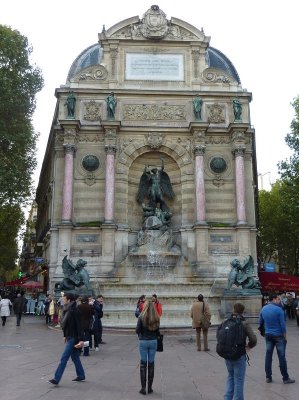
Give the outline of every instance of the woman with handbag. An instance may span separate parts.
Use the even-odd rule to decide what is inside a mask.
[[[157,348],[157,338],[159,333],[160,319],[154,306],[152,301],[146,300],[144,304],[142,312],[138,318],[136,329],[139,339],[140,365],[140,370],[141,388],[140,393],[144,395],[146,394],[147,366],[148,368],[148,394],[153,393],[152,386],[154,375],[154,364],[155,356]]]
[[[211,315],[210,310],[208,304],[204,302],[203,295],[199,293],[197,301],[193,303],[191,310],[192,328],[196,329],[196,339],[197,351],[201,351],[201,330],[203,333],[204,351],[209,351],[208,344],[208,329],[210,325]]]

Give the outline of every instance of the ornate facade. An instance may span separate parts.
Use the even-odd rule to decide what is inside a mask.
[[[251,93],[242,88],[238,74],[232,63],[219,51],[209,46],[210,38],[201,30],[177,18],[168,19],[159,6],[152,6],[141,19],[134,17],[127,19],[100,33],[98,43],[84,50],[71,65],[66,84],[56,90],[57,104],[36,196],[38,206],[37,241],[43,244],[43,256],[49,263],[50,290],[54,290],[55,285],[62,277],[61,261],[66,254],[75,261],[79,258],[86,259],[93,289],[104,294],[106,301],[107,325],[134,325],[134,304],[139,295],[157,293],[164,306],[163,323],[170,326],[190,324],[189,315],[190,305],[199,292],[208,297],[215,322],[220,318],[219,310],[221,291],[225,285],[231,259],[251,255],[256,259],[255,185],[256,173],[254,131],[250,123],[250,109]],[[145,166],[159,166],[162,157],[176,197],[168,202],[172,213],[170,225],[180,256],[175,265],[134,264],[129,255],[136,242],[143,220],[142,209],[136,200],[139,180]],[[112,93],[116,100],[114,117],[108,116],[107,97]],[[71,118],[67,108],[67,99],[72,92],[76,99],[74,114]],[[200,119],[195,117],[193,101],[197,95],[201,100]],[[240,105],[238,119],[232,102],[237,98]]]

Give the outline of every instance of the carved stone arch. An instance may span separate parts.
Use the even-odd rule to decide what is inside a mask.
[[[149,146],[135,143],[126,146],[123,156],[117,165],[116,184],[121,188],[116,198],[116,222],[127,225],[134,231],[140,229],[142,222],[143,212],[141,207],[136,201],[136,196],[138,189],[140,178],[144,170],[145,165],[161,167],[161,162],[160,158],[163,157],[165,170],[169,176],[175,193],[175,200],[165,199],[173,214],[171,222],[173,229],[178,230],[182,224],[182,194],[187,181],[184,176],[190,176],[191,160],[187,162],[184,158],[186,155],[186,150],[180,143],[175,143],[171,146],[163,145],[157,150],[152,150]],[[122,206],[117,209],[120,203]],[[124,213],[124,206],[126,210]]]

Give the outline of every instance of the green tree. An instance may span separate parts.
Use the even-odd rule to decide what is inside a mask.
[[[38,136],[33,128],[32,119],[36,104],[35,95],[43,86],[43,80],[40,69],[30,63],[30,57],[32,50],[28,43],[28,39],[17,31],[0,24],[0,155],[0,231],[5,232],[8,227],[2,224],[7,222],[7,213],[11,213],[9,224],[14,227],[15,237],[11,242],[1,237],[0,245],[1,253],[4,248],[8,256],[0,268],[7,268],[15,264],[17,253],[16,239],[24,217],[15,212],[17,208],[21,209],[30,198],[33,192],[32,176],[37,164],[36,157],[36,144]]]
[[[294,100],[293,104],[295,116],[290,125],[291,131],[286,136],[285,141],[293,152],[291,157],[287,160],[281,161],[278,165],[281,178],[272,188],[270,192],[261,191],[259,194],[260,226],[259,230],[261,243],[262,255],[265,261],[273,259],[284,269],[289,273],[294,273],[298,274],[299,250],[299,97]]]
[[[299,222],[297,212],[291,200],[293,188],[288,185],[285,181],[281,180],[275,183],[270,191],[259,191],[259,204],[260,220],[259,233],[261,245],[262,257],[265,262],[273,260],[278,264],[281,269],[285,270],[289,273],[294,273],[298,272],[299,236]]]

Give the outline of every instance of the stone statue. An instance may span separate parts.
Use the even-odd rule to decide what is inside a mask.
[[[232,260],[230,264],[231,266],[231,270],[228,276],[228,290],[234,285],[238,286],[242,286],[242,289],[253,289],[260,288],[259,282],[253,277],[254,273],[254,262],[252,257],[253,256],[249,255],[244,258],[242,265],[238,259]]]
[[[240,101],[237,98],[233,100],[233,108],[235,120],[240,121],[241,119],[242,109],[242,105]]]
[[[144,213],[145,217],[152,216],[161,217],[161,222],[162,220],[166,221],[170,218],[171,214],[164,200],[164,195],[171,199],[174,199],[174,194],[170,180],[168,174],[164,170],[164,162],[162,157],[161,159],[161,168],[159,169],[155,167],[151,169],[147,166],[145,166],[144,171],[140,179],[138,191],[136,198],[137,202],[143,206]],[[149,200],[148,204],[142,204],[145,197]]]
[[[106,100],[107,104],[107,119],[110,120],[114,120],[115,118],[115,111],[117,103],[117,101],[115,97],[113,92],[111,92],[108,96]]]
[[[73,92],[69,92],[69,94],[66,101],[65,105],[67,106],[67,114],[68,112],[67,118],[74,118],[75,113],[76,99],[76,98]]]
[[[202,102],[202,99],[198,96],[200,95],[196,95],[196,96],[193,100],[193,106],[195,118],[197,121],[201,121],[202,117],[201,119]]]
[[[67,259],[67,256],[64,256],[62,263],[62,268],[64,275],[62,282],[57,285],[56,289],[63,290],[72,290],[79,287],[85,286],[87,290],[91,290],[89,282],[89,274],[85,267],[87,263],[85,260],[79,259],[75,266],[72,261]]]

